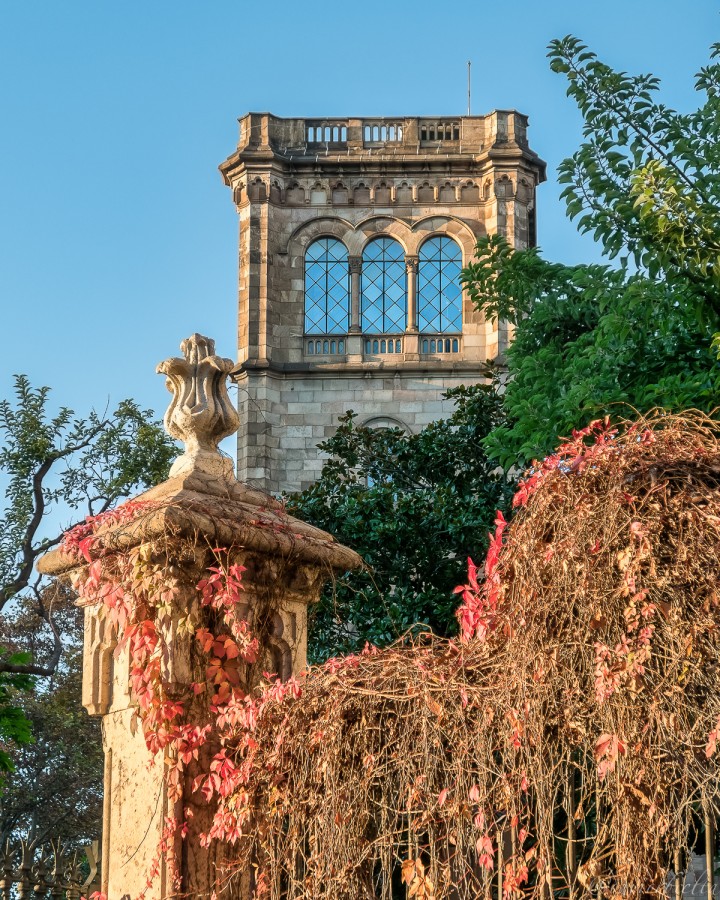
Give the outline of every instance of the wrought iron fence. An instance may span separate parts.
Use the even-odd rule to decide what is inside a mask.
[[[47,898],[51,900],[78,900],[100,890],[100,861],[99,842],[95,842],[81,850],[67,851],[58,842],[42,845],[20,840],[15,846],[8,841],[0,858],[0,900],[27,900],[31,898]]]
[[[580,811],[589,798],[580,799],[580,785],[577,778],[573,778],[562,793],[555,817],[554,856],[549,890],[543,893],[550,900],[600,900],[607,897],[622,898],[627,892],[622,880],[614,869],[612,845],[606,847],[604,863],[595,874],[584,865],[592,855],[599,834],[603,829],[603,819],[609,812],[598,797],[582,815]],[[720,815],[711,805],[698,801],[688,834],[682,836],[669,834],[665,843],[667,850],[667,873],[665,891],[668,900],[720,900],[720,848],[718,823]],[[507,897],[504,882],[504,858],[517,853],[518,829],[510,827],[503,830],[498,845],[497,868],[487,883],[485,893],[488,900],[497,900]]]

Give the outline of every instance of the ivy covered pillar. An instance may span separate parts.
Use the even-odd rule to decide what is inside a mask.
[[[325,580],[362,564],[359,557],[327,534],[286,514],[280,502],[235,480],[231,462],[218,451],[218,442],[237,429],[237,415],[225,388],[233,361],[215,356],[213,341],[195,334],[181,344],[184,357],[167,360],[159,366],[174,396],[164,420],[168,432],[185,442],[185,453],[174,463],[168,480],[113,511],[69,533],[61,547],[40,559],[38,570],[71,581],[85,608],[83,703],[91,715],[101,716],[105,757],[102,888],[109,900],[159,900],[171,897],[239,897],[251,873],[237,873],[220,892],[218,882],[224,850],[247,822],[233,822],[229,812],[219,821],[216,811],[224,780],[240,776],[222,768],[229,721],[236,734],[250,728],[255,711],[253,689],[260,680],[286,682],[306,666],[307,606],[318,599]]]

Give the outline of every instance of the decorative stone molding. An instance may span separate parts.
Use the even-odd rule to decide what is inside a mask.
[[[159,364],[156,371],[167,376],[166,385],[173,397],[164,418],[165,427],[169,434],[185,443],[185,453],[174,462],[169,476],[199,472],[215,476],[233,477],[233,461],[221,455],[218,445],[221,440],[238,430],[239,416],[227,393],[227,377],[235,366],[232,360],[215,355],[215,345],[213,340],[196,333],[180,343],[184,358],[170,358]]]

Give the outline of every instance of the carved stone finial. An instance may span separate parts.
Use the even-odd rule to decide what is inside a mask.
[[[218,445],[221,440],[236,431],[239,425],[239,416],[227,393],[227,378],[234,366],[233,360],[216,356],[214,340],[195,333],[179,345],[185,358],[170,358],[160,363],[155,371],[167,375],[166,385],[173,397],[164,418],[164,425],[169,434],[185,443],[185,453],[176,460],[170,471],[170,477],[199,471],[212,476],[233,477],[233,465],[231,460],[221,455]]]

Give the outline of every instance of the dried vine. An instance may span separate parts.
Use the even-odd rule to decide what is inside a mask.
[[[698,812],[720,806],[716,744],[720,728],[720,557],[720,447],[715,424],[697,413],[681,417],[659,416],[615,429],[606,422],[592,423],[527,475],[514,500],[518,512],[509,527],[500,516],[481,580],[472,563],[459,614],[462,641],[437,641],[332,660],[306,676],[300,698],[265,704],[250,745],[230,720],[224,739],[240,776],[238,788],[223,800],[246,820],[236,862],[239,870],[254,867],[256,895],[274,898],[392,898],[404,884],[410,897],[487,897],[500,867],[504,896],[541,896],[571,885],[612,895],[664,897],[666,875],[676,844],[687,845]],[[577,864],[566,853],[571,829],[577,836]]]
[[[401,896],[461,900],[490,895],[500,869],[504,896],[547,896],[549,891],[581,888],[609,896],[665,896],[665,877],[677,844],[686,847],[699,812],[720,809],[716,746],[720,730],[720,558],[720,446],[715,423],[698,413],[681,418],[661,415],[615,429],[606,422],[592,423],[528,473],[514,500],[517,512],[509,526],[500,515],[482,574],[471,562],[459,612],[460,640],[426,640],[329,661],[300,678],[247,693],[247,674],[237,667],[252,664],[258,649],[237,611],[241,575],[230,552],[218,553],[211,576],[198,583],[203,614],[188,625],[200,664],[190,694],[208,697],[211,718],[199,726],[192,698],[171,697],[157,662],[163,651],[162,622],[174,588],[141,548],[97,580],[93,561],[78,586],[85,601],[104,604],[133,660],[133,689],[150,750],[172,753],[171,789],[212,733],[219,747],[193,786],[216,811],[204,841],[227,844],[227,869],[219,875],[218,896],[238,897],[240,873],[248,874],[255,897],[328,899]],[[185,827],[180,820],[169,824],[168,838]],[[578,859],[567,853],[572,832]]]

